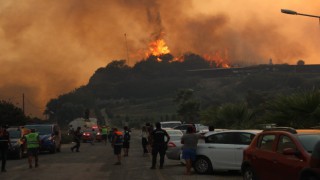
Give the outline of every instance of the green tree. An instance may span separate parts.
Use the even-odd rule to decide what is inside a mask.
[[[254,120],[254,114],[252,110],[248,109],[247,104],[243,103],[235,104],[229,103],[227,103],[217,107],[211,107],[201,112],[201,120],[206,124],[213,124],[215,127],[220,128],[224,128],[233,129],[231,128],[242,129],[252,127],[254,123],[253,118]]]
[[[313,89],[309,91],[307,91],[294,93],[290,95],[281,95],[267,103],[267,112],[263,118],[266,122],[270,122],[275,123],[279,126],[290,126],[296,128],[308,128],[313,126],[318,125],[320,117],[320,89]]]
[[[183,119],[183,121],[188,122],[196,122],[198,119],[199,114],[200,110],[200,102],[195,99],[194,96],[194,91],[191,89],[183,89],[178,92],[176,97],[174,101],[177,103],[178,103],[178,107],[177,112]]]
[[[0,102],[0,125],[7,125],[11,126],[24,125],[27,121],[28,119],[24,114],[21,108],[16,107],[16,106],[9,102],[2,100]]]

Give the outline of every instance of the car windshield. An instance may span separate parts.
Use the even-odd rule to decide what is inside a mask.
[[[173,128],[173,127],[181,125],[181,123],[162,123],[161,126],[163,128]]]
[[[320,139],[320,134],[300,134],[298,137],[299,140],[302,144],[304,148],[307,152],[312,153],[313,149],[315,145]]]
[[[29,129],[35,129],[36,133],[37,132],[41,135],[53,134],[52,133],[52,128],[49,124],[48,126],[44,125],[26,125],[25,127]]]
[[[21,132],[17,130],[8,130],[9,134],[10,134],[10,138],[20,138]]]

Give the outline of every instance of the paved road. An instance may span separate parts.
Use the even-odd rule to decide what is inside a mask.
[[[150,156],[142,157],[142,148],[140,144],[140,139],[137,132],[133,132],[132,140],[129,157],[123,158],[122,165],[118,166],[112,164],[116,161],[110,144],[96,143],[93,146],[88,143],[81,143],[80,153],[72,152],[71,153],[70,148],[73,144],[64,144],[62,147],[62,152],[54,154],[49,154],[45,153],[40,155],[39,167],[37,168],[29,169],[26,158],[19,160],[7,160],[7,168],[8,172],[4,173],[0,173],[0,179],[3,180],[53,180],[76,180],[91,179],[98,180],[103,179],[132,180],[179,180],[183,179],[202,180],[207,180],[211,179],[220,180],[238,180],[242,179],[239,173],[217,173],[213,175],[200,175],[194,174],[191,176],[187,176],[183,175],[185,168],[180,162],[166,159],[164,169],[150,170],[151,160]]]

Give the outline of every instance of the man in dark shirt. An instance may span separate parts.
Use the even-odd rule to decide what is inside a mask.
[[[82,134],[81,129],[81,127],[77,127],[77,130],[74,132],[73,137],[74,135],[74,140],[76,144],[72,147],[71,148],[72,153],[73,152],[75,148],[76,150],[76,152],[80,152],[79,150],[80,146],[80,142]]]
[[[9,133],[6,129],[9,127],[7,126],[1,126],[0,131],[0,152],[2,164],[1,168],[1,172],[6,172],[6,167],[5,169],[7,157],[9,145],[11,149],[11,145]]]
[[[161,126],[160,122],[157,122],[156,125],[156,129],[151,133],[151,137],[152,155],[152,164],[151,169],[155,169],[156,167],[155,168],[157,157],[158,152],[160,156],[160,169],[164,168],[163,167],[164,161],[164,157],[166,152],[167,146],[168,141],[169,143],[170,137],[166,131],[162,129],[161,130]],[[167,137],[166,139],[164,138]]]

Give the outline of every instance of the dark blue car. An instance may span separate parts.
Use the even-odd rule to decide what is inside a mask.
[[[26,128],[31,129],[35,129],[35,131],[39,133],[40,141],[40,151],[48,151],[51,153],[53,153],[60,152],[61,148],[61,131],[58,125],[56,124],[33,124],[31,125],[25,125]]]

